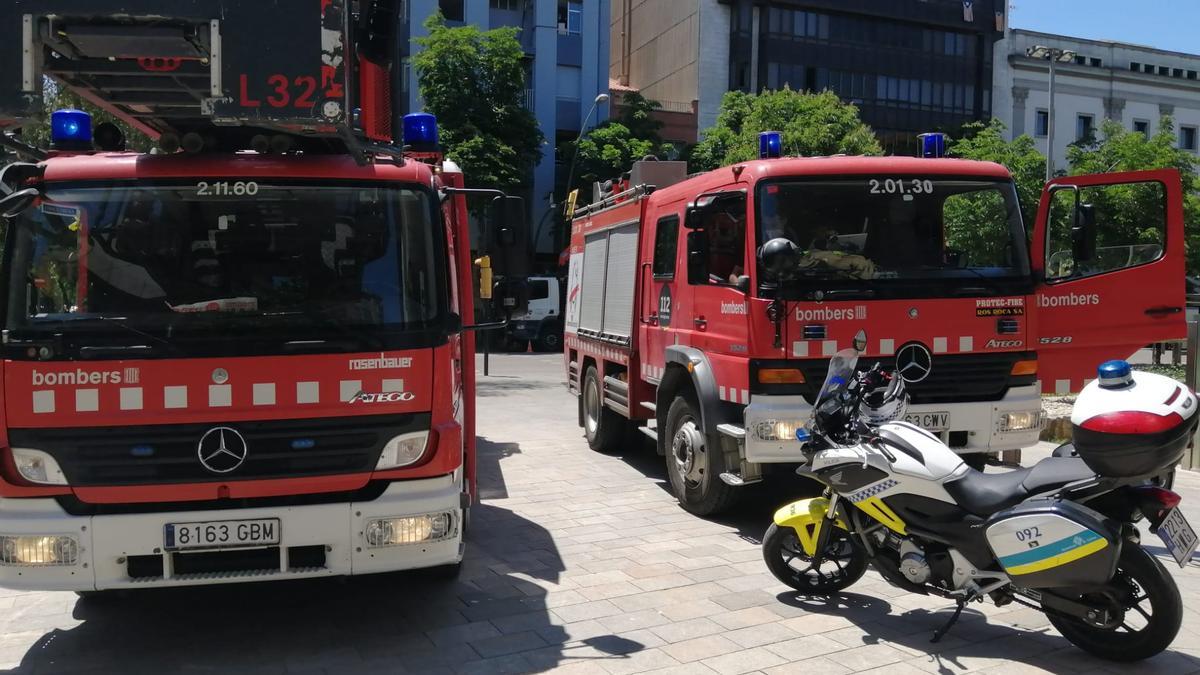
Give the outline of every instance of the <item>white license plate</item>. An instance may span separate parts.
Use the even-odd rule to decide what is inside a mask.
[[[949,412],[943,411],[933,412],[910,413],[906,414],[904,419],[908,422],[930,431],[943,431],[949,429],[950,425],[949,420]]]
[[[1174,507],[1159,526],[1157,532],[1168,550],[1181,567],[1186,566],[1200,542],[1195,532],[1186,519],[1180,509]]]
[[[279,519],[213,521],[166,524],[164,528],[164,548],[168,550],[207,549],[217,549],[274,545],[279,543],[281,530]]]

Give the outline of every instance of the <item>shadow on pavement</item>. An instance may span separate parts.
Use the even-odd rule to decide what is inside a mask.
[[[275,673],[310,672],[541,672],[577,659],[624,659],[646,647],[638,642],[614,635],[571,635],[551,613],[552,597],[565,566],[552,537],[544,527],[509,510],[484,502],[474,508],[469,529],[467,555],[458,578],[446,580],[430,570],[346,578],[124,591],[76,601],[71,615],[79,624],[69,628],[54,627],[55,615],[28,628],[47,631],[26,650],[15,673],[70,672],[160,673],[178,671]],[[507,495],[500,461],[521,451],[516,444],[479,440],[480,489],[485,498]]]

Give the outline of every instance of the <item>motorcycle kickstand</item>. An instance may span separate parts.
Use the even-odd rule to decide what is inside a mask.
[[[938,643],[958,621],[967,602],[967,598],[958,598],[956,608],[949,620],[940,628],[936,631],[930,641],[932,643]]]

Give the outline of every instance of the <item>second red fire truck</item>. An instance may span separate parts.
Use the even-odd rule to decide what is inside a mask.
[[[597,187],[593,204],[576,212],[572,225],[567,293],[565,355],[569,389],[579,397],[579,421],[591,446],[600,451],[626,447],[631,429],[649,434],[665,459],[670,483],[683,508],[701,515],[727,508],[743,486],[761,481],[767,466],[801,461],[795,430],[807,420],[830,357],[863,329],[870,339],[862,362],[880,361],[904,375],[912,398],[906,418],[939,434],[948,444],[977,463],[988,453],[1028,447],[1039,439],[1042,392],[1078,391],[1100,361],[1127,356],[1147,343],[1184,336],[1184,243],[1180,176],[1171,170],[1058,178],[1046,185],[1036,221],[1026,230],[1010,174],[998,164],[940,158],[941,138],[929,137],[930,157],[781,157],[778,134],[763,134],[763,158],[687,177],[682,163],[642,161],[617,186]]]

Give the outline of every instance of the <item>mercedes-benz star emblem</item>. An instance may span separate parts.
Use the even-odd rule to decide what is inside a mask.
[[[198,444],[197,455],[200,462],[205,468],[214,473],[225,474],[233,471],[243,464],[248,454],[248,449],[245,440],[239,432],[229,427],[214,427],[206,432],[201,438]]]
[[[905,382],[914,383],[924,380],[930,374],[932,367],[932,356],[929,350],[919,343],[910,343],[901,347],[896,356],[896,366],[897,372]]]

